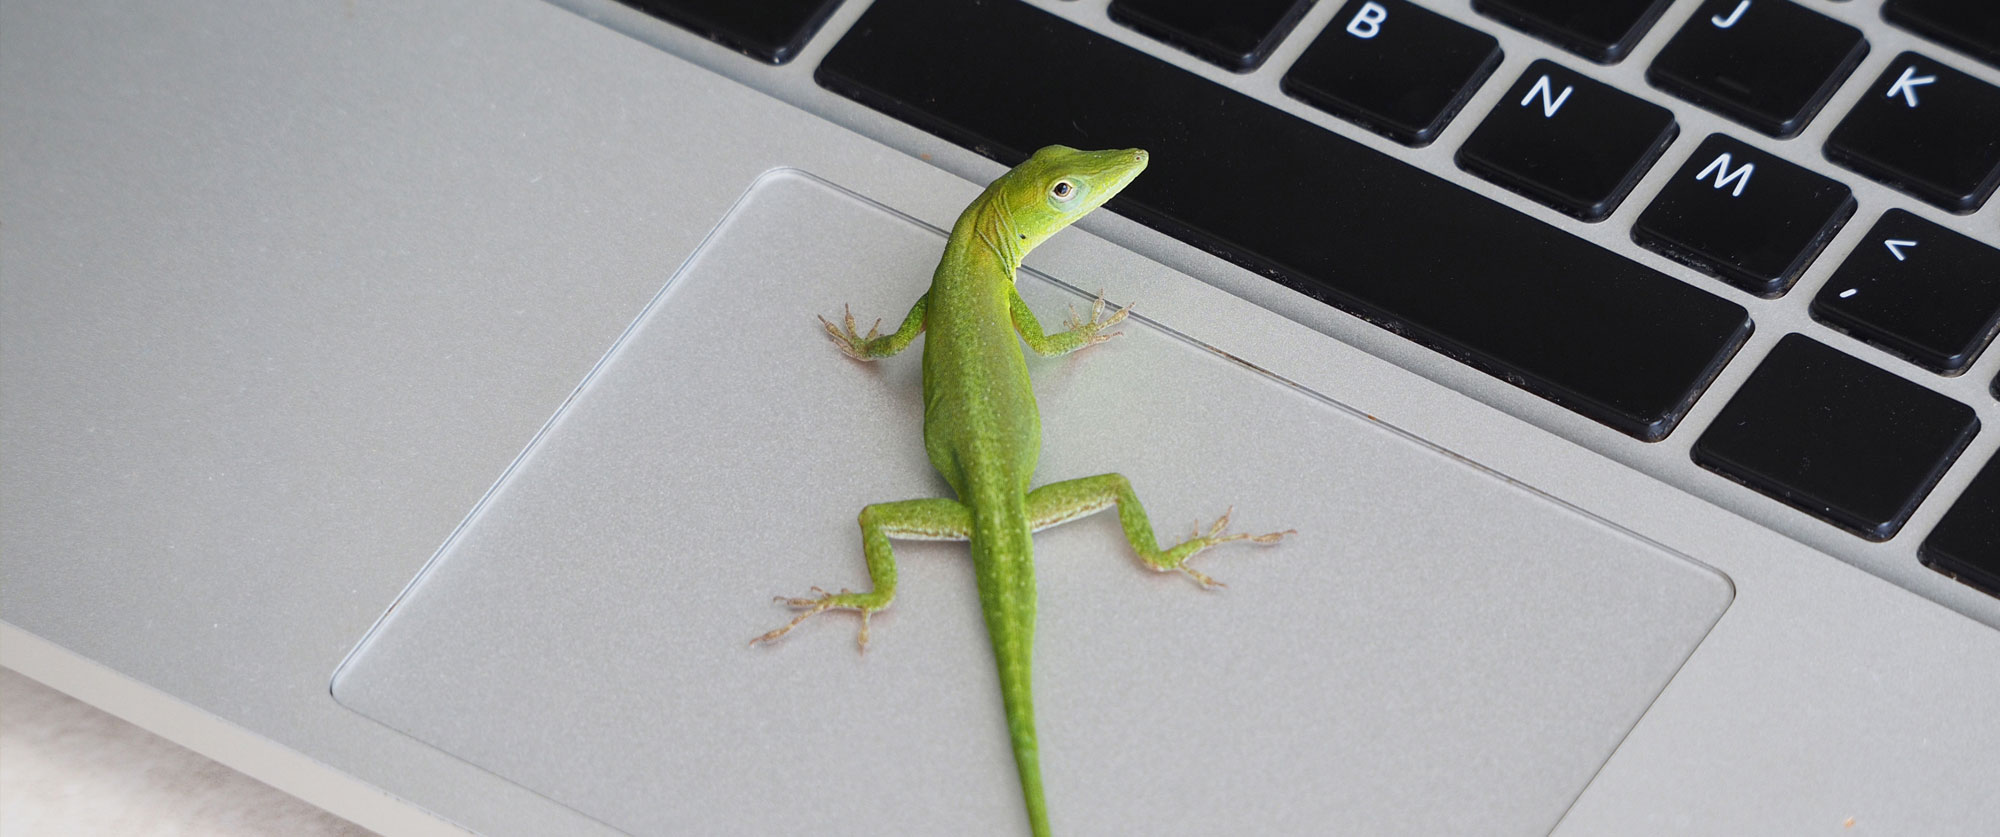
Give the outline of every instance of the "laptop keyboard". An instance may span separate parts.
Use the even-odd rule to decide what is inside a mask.
[[[1089,27],[1019,0],[874,0],[811,68],[819,87],[1007,165],[1045,144],[1149,148],[1155,163],[1110,209],[1547,399],[1644,443],[1666,440],[1755,330],[1751,309],[1730,299],[1730,288],[1807,310],[1824,334],[1786,334],[1736,389],[1691,445],[1693,463],[1868,542],[1894,539],[1980,431],[1979,411],[1944,381],[1972,366],[2000,327],[2000,236],[1986,223],[1969,236],[1923,218],[1978,213],[2000,183],[2000,88],[1957,67],[2000,63],[2000,5],[1986,0],[1885,0],[1881,17],[1936,47],[1899,53],[1853,102],[1822,114],[1871,52],[1866,33],[1829,15],[1831,1],[1708,0],[1692,10],[1643,70],[1647,85],[1619,87],[1590,65],[1542,58],[1500,80],[1501,30],[1511,27],[1598,65],[1622,62],[1675,3],[1670,0],[1468,0],[1474,15],[1438,13],[1461,3],[1349,0],[1308,28],[1298,26],[1310,0],[1228,3],[1187,0],[1115,0]],[[1254,73],[1290,38],[1310,42],[1278,75],[1283,94],[1414,150],[1428,146],[1456,121],[1473,120],[1453,155],[1457,177],[1442,176],[1272,105],[1258,88],[1219,82],[1105,33],[1123,27],[1236,73]],[[1997,463],[1989,463],[1937,526],[1918,536],[1923,564],[1993,591]],[[1694,272],[1677,278],[1459,184],[1479,178],[1589,224],[1605,224],[1627,200],[1643,202],[1627,231],[1635,244]],[[1857,214],[1857,181],[1894,188],[1912,210],[1867,205],[1869,229],[1810,300],[1784,298]],[[1726,130],[1684,137],[1676,113],[1711,111],[1739,130],[1787,141],[1822,121],[1820,148],[1797,139],[1779,155]],[[1670,148],[1697,146],[1660,187],[1638,190]],[[1484,113],[1460,112],[1481,89],[1509,85]],[[696,30],[729,44],[738,34]],[[653,8],[694,0],[648,0]]]
[[[1372,321],[1642,439],[1663,438],[1750,332],[1747,311],[1237,92],[1022,3],[967,0],[879,0],[820,64],[816,78],[828,88],[1011,165],[1046,143],[1150,149],[1149,171],[1110,205],[1112,209]],[[937,74],[926,69],[951,60],[1012,67],[1006,74]],[[1336,200],[1342,194],[1370,194],[1370,200]]]

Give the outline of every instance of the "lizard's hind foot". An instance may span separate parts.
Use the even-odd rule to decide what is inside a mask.
[[[1197,522],[1189,539],[1162,552],[1159,559],[1147,561],[1157,571],[1177,571],[1183,573],[1207,589],[1226,587],[1223,583],[1188,566],[1187,561],[1208,548],[1225,543],[1244,541],[1260,544],[1273,544],[1288,535],[1296,534],[1296,529],[1254,535],[1247,533],[1224,534],[1233,513],[1232,506],[1211,525],[1205,535]]]
[[[873,593],[856,593],[847,589],[834,594],[816,586],[812,588],[815,597],[794,597],[778,596],[774,599],[802,612],[785,625],[751,640],[750,646],[776,641],[811,617],[829,610],[840,609],[858,611],[862,617],[857,643],[861,651],[865,652],[869,637],[869,624],[872,613],[887,607],[888,603],[881,595]]]

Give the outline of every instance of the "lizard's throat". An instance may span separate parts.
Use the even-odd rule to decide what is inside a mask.
[[[989,201],[981,208],[975,228],[978,239],[998,260],[1009,277],[1013,278],[1027,250],[1026,236],[1022,234],[1009,213]]]

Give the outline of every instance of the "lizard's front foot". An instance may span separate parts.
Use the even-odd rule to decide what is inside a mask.
[[[1125,320],[1132,308],[1130,304],[1113,312],[1107,319],[1104,315],[1107,300],[1101,290],[1092,308],[1091,318],[1087,321],[1080,320],[1072,304],[1065,324],[1068,330],[1078,332],[1085,336],[1084,347],[1101,343],[1121,334],[1122,332],[1102,333],[1104,329],[1110,328]]]
[[[872,613],[886,608],[889,603],[886,597],[876,593],[857,593],[844,589],[838,593],[832,593],[813,586],[814,597],[794,597],[778,596],[775,600],[804,611],[785,625],[752,639],[751,645],[776,641],[810,617],[832,609],[856,610],[861,614],[861,624],[858,637],[859,650],[865,652],[869,637],[869,624]]]
[[[877,319],[866,336],[858,333],[856,321],[848,308],[844,306],[843,324],[837,326],[822,316],[818,318],[837,348],[844,354],[853,359],[865,361],[872,360],[873,356],[867,352],[868,345],[878,339],[881,320]]]
[[[1256,535],[1245,533],[1224,534],[1233,511],[1233,506],[1213,523],[1205,535],[1197,522],[1189,539],[1163,552],[1161,560],[1151,563],[1156,571],[1180,571],[1207,589],[1221,588],[1227,585],[1186,565],[1186,561],[1212,546],[1237,541],[1246,541],[1259,544],[1273,544],[1288,535],[1297,534],[1295,529]]]

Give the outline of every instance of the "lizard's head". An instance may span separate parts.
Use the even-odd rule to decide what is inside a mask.
[[[1147,167],[1148,153],[1140,149],[1084,151],[1054,144],[1036,152],[1032,157],[994,182],[987,193],[1004,208],[1013,228],[1010,232],[1022,254],[1115,196]]]

